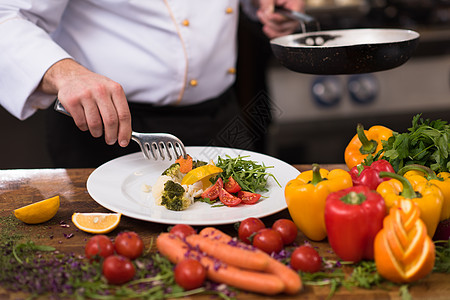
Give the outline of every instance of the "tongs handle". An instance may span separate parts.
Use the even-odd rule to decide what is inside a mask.
[[[58,112],[62,113],[68,116],[72,116],[70,114],[64,107],[60,102],[58,98],[57,97],[54,105],[54,110]]]

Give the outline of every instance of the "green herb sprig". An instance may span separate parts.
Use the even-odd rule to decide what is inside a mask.
[[[226,182],[231,175],[239,184],[243,190],[253,192],[261,192],[268,191],[266,186],[268,177],[272,177],[279,186],[281,186],[273,174],[266,172],[266,170],[274,166],[268,166],[246,159],[250,156],[239,156],[232,158],[227,154],[225,159],[219,156],[216,165],[224,171],[219,176]]]
[[[325,271],[313,273],[300,272],[304,285],[317,285],[319,286],[330,285],[330,291],[326,299],[331,299],[338,290],[342,287],[348,289],[355,287],[370,289],[375,287],[380,288],[392,286],[395,284],[383,279],[376,270],[376,266],[374,261],[362,261],[356,264],[348,262],[325,260],[324,261],[327,266]],[[408,289],[409,285],[401,285],[399,288],[399,295],[402,300],[410,300],[411,296]],[[349,275],[341,268],[345,265],[353,266],[353,270]]]
[[[450,150],[450,126],[446,121],[440,120],[436,120],[422,119],[420,114],[413,117],[412,123],[412,127],[408,129],[408,132],[402,133],[394,132],[392,137],[389,138],[388,141],[382,141],[384,154],[383,158],[389,161],[396,172],[404,166],[410,164],[418,164],[427,166],[436,172],[448,172],[450,169],[450,158],[449,154]]]
[[[450,273],[450,239],[447,241],[435,241],[435,247],[436,257],[433,272],[442,273]]]

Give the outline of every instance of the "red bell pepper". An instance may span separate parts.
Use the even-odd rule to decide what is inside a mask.
[[[354,186],[336,192],[330,193],[327,198],[324,213],[326,229],[328,234],[328,240],[335,254],[345,261],[358,262],[364,259],[374,259],[374,240],[377,233],[383,226],[383,220],[386,214],[386,209],[384,200],[380,194],[366,186]]]
[[[379,176],[379,172],[388,172],[395,173],[395,172],[391,164],[386,160],[377,160],[368,165],[360,164],[352,168],[349,172],[352,178],[353,186],[363,185],[367,185],[370,189],[375,190],[381,182],[388,180],[391,178],[382,178]]]

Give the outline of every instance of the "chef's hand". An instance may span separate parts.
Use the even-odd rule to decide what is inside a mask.
[[[54,64],[45,74],[39,87],[44,93],[57,94],[59,100],[64,107],[71,115],[75,123],[81,131],[85,131],[89,130],[93,137],[99,137],[105,132],[105,140],[107,144],[111,145],[118,141],[120,146],[124,147],[128,145],[131,137],[131,117],[126,97],[121,85],[108,78],[92,72],[70,59],[64,59]]]
[[[274,12],[274,7],[278,6],[295,11],[303,11],[305,5],[304,0],[259,0],[259,8],[257,12],[257,16],[263,25],[262,31],[271,39],[277,37],[290,34],[294,32],[300,25],[298,21],[291,20],[284,16],[280,14]]]

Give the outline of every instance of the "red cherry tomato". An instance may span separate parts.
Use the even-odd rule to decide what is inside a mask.
[[[290,263],[293,269],[298,271],[299,270],[304,272],[313,273],[320,271],[322,263],[322,260],[317,251],[312,247],[308,245],[303,245],[296,248],[292,254]]]
[[[174,276],[176,283],[182,287],[186,290],[189,290],[201,287],[205,281],[206,275],[206,271],[203,265],[198,261],[194,259],[189,258],[181,261],[176,265],[174,272]]]
[[[252,244],[251,240],[249,238],[253,235],[257,233],[257,232],[265,227],[264,223],[259,219],[257,218],[251,217],[242,221],[239,226],[238,233],[240,240],[248,244]]]
[[[243,204],[255,204],[261,197],[261,195],[257,193],[247,192],[249,191],[242,191],[242,190],[238,192],[238,196],[242,201]]]
[[[240,191],[241,189],[241,188],[237,181],[231,176],[228,179],[228,180],[224,185],[225,190],[230,193],[236,193]]]
[[[143,252],[144,244],[142,240],[137,233],[133,232],[122,232],[117,235],[114,243],[115,249],[117,253],[128,258],[132,260],[140,256]]]
[[[204,198],[209,198],[210,200],[214,200],[218,198],[220,193],[220,191],[223,187],[223,182],[222,178],[218,177],[220,178],[215,182],[215,184],[206,189],[201,195],[201,198],[206,199]]]
[[[114,254],[114,246],[110,238],[105,235],[95,235],[89,239],[85,246],[85,254],[88,259],[93,259],[103,257],[101,258],[105,258],[109,256]]]
[[[229,193],[223,188],[220,190],[219,197],[220,201],[227,206],[231,207],[239,204],[243,201],[240,198],[236,197]]]
[[[188,236],[196,233],[196,232],[192,226],[185,224],[177,224],[171,228],[169,232],[176,235],[182,239],[186,238]]]
[[[280,252],[283,248],[283,241],[281,235],[276,231],[272,229],[268,228],[260,229],[256,234],[253,239],[253,246],[269,254],[276,253]]]
[[[272,225],[272,229],[276,230],[281,236],[283,241],[284,245],[288,245],[294,242],[297,236],[298,231],[297,227],[294,222],[288,219],[279,219]]]
[[[135,275],[135,268],[131,260],[123,256],[117,255],[111,255],[104,260],[102,268],[102,272],[103,274],[110,284],[115,284],[117,285],[125,283],[131,280]]]

